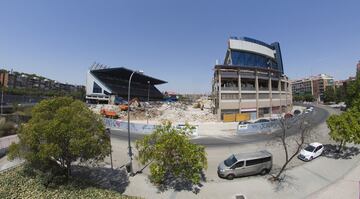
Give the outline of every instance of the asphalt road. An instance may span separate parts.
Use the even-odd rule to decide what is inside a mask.
[[[193,139],[192,138],[192,142],[198,144],[208,147],[220,147],[224,146],[237,145],[247,143],[260,142],[270,140],[279,135],[280,131],[277,131],[270,134],[263,133],[248,135],[233,135],[221,136],[223,135],[215,136],[200,136]],[[324,108],[314,107],[314,111],[310,113],[306,114],[306,120],[309,124],[311,129],[312,128],[325,121],[329,114]],[[118,130],[112,130],[112,138],[126,140],[128,139],[127,132],[123,132]],[[287,131],[288,135],[292,135],[298,133],[299,133],[298,126],[293,126]],[[143,137],[145,135],[132,133],[131,136],[131,141],[134,141]],[[114,132],[119,131],[116,133]]]

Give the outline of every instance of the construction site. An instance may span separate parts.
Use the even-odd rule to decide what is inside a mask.
[[[158,124],[165,120],[175,124],[188,123],[193,124],[226,122],[253,121],[263,118],[270,118],[291,112],[292,107],[291,103],[287,108],[280,112],[272,111],[261,114],[253,114],[248,107],[238,107],[240,103],[236,101],[234,107],[237,107],[237,111],[233,112],[218,112],[216,103],[219,102],[218,93],[212,93],[212,95],[179,95],[173,92],[161,92],[155,86],[167,83],[166,81],[151,77],[143,74],[143,71],[131,70],[123,67],[113,68],[95,62],[87,73],[86,86],[86,101],[92,111],[107,118],[122,120],[128,120],[128,110],[130,105],[130,113],[131,123],[152,124]],[[257,99],[250,99],[257,103],[263,103],[264,99]],[[228,102],[229,100],[221,98],[221,102]],[[252,108],[257,113],[262,111]],[[272,103],[275,103],[275,98]]]
[[[155,124],[159,124],[163,121],[169,121],[175,124],[178,123],[186,123],[186,122],[194,124],[206,122],[217,122],[216,115],[213,114],[213,108],[212,101],[205,96],[191,102],[177,101],[173,102],[161,101],[155,101],[145,102],[141,101],[136,98],[130,101],[130,117],[132,122]],[[91,110],[96,113],[108,118],[118,119],[123,120],[127,120],[127,113],[128,105],[126,104],[115,105],[105,104],[89,105]]]

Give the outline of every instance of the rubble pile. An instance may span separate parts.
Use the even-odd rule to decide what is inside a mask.
[[[170,121],[174,123],[180,123],[189,122],[193,123],[204,122],[212,122],[216,121],[216,116],[212,112],[212,104],[211,100],[205,99],[198,99],[194,104],[189,103],[177,102],[149,102],[151,103],[136,101],[131,103],[130,107],[131,109],[130,116],[132,120],[145,120],[149,119],[149,121],[160,122],[166,120]],[[116,113],[118,119],[127,119],[127,111],[121,110],[120,106],[116,105],[100,105],[91,105],[90,108],[95,113],[104,115],[104,109],[108,112],[112,112]]]

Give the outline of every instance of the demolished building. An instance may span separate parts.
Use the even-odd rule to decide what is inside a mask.
[[[110,102],[111,98],[114,102],[114,98],[120,98],[127,99],[128,93],[129,77],[135,71],[122,67],[112,68],[98,64],[94,64],[87,73],[86,84],[86,101],[89,103],[102,103],[106,104]],[[144,101],[148,100],[153,101],[163,100],[163,94],[154,86],[166,83],[168,82],[159,79],[138,73],[134,73],[131,83],[131,98],[137,98]]]

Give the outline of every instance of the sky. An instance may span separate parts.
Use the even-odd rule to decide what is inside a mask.
[[[172,91],[182,93],[210,93],[214,66],[217,60],[223,61],[227,47],[227,41],[230,36],[246,36],[269,43],[280,41],[285,73],[291,80],[323,73],[331,75],[337,80],[355,75],[356,65],[360,59],[360,0],[341,1],[333,0],[274,1],[258,0],[217,1],[187,0],[176,1],[172,0],[142,0],[123,1],[67,0],[56,1],[46,0],[0,0],[0,68],[41,75],[65,83],[85,85],[87,71],[94,61],[113,67],[126,67],[134,70],[141,69],[147,75],[167,81],[168,83],[158,87],[162,91]]]

